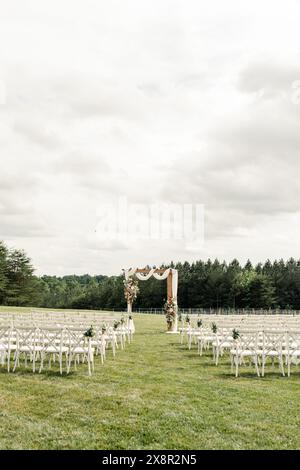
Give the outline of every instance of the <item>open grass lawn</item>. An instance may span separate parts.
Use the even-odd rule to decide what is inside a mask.
[[[164,334],[165,325],[163,316],[142,315],[135,318],[137,330],[133,343],[113,359],[110,351],[103,367],[97,358],[95,375],[88,377],[86,365],[81,366],[77,372],[61,377],[55,369],[50,372],[45,371],[40,375],[24,370],[9,374],[0,368],[0,449],[7,449],[264,449],[300,449],[300,370],[293,373],[290,379],[281,377],[277,369],[273,371],[269,365],[265,379],[258,379],[253,370],[243,368],[241,377],[237,379],[231,376],[228,358],[224,359],[218,368],[213,364],[210,354],[199,358],[196,349],[188,351],[185,345],[181,346],[177,335]]]

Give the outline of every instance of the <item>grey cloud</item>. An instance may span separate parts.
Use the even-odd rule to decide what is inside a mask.
[[[10,192],[5,191],[1,191],[1,188],[0,190],[0,212],[1,216],[6,215],[28,214],[31,212],[32,208],[31,204],[26,201],[26,199],[24,200],[25,199],[17,198],[20,200],[13,199],[11,196]]]
[[[248,105],[243,111],[243,115],[239,121],[240,116],[235,114],[219,126],[209,130],[204,137],[207,143],[204,150],[179,158],[176,164],[165,169],[165,175],[169,174],[172,181],[176,181],[176,189],[169,186],[162,189],[161,198],[181,202],[196,202],[205,204],[207,213],[206,222],[206,233],[208,238],[233,237],[241,237],[241,233],[266,222],[279,214],[296,214],[300,211],[299,158],[300,139],[298,130],[299,120],[292,107],[283,102],[275,102],[271,105],[262,101]]]
[[[137,85],[137,89],[144,93],[144,94],[149,96],[152,97],[162,97],[165,93],[161,86],[157,83],[151,82],[145,82]]]
[[[95,234],[94,240],[89,240],[85,245],[87,249],[96,253],[101,253],[102,251],[106,252],[107,251],[112,251],[110,252],[129,250],[129,246],[125,243],[120,240],[97,240],[97,234]]]
[[[85,175],[90,175],[98,172],[102,174],[108,175],[111,171],[110,167],[106,160],[100,155],[94,154],[87,150],[86,152],[82,151],[75,150],[75,151],[63,154],[58,156],[53,163],[52,167],[55,172],[59,172],[71,174],[75,174],[81,177]]]
[[[12,214],[6,215],[1,214],[0,231],[0,239],[4,239],[6,238],[10,239],[37,238],[48,238],[54,236],[51,232],[47,227],[44,222],[39,222],[37,214],[31,213],[30,215],[22,213],[16,215]]]
[[[223,255],[225,249],[235,257],[244,253],[251,257],[268,250],[279,256],[287,250],[299,211],[299,132],[300,106],[293,105],[290,100],[291,82],[300,79],[297,59],[280,58],[279,50],[297,54],[299,30],[296,20],[287,37],[278,37],[281,17],[268,28],[269,8],[250,6],[259,15],[248,22],[249,11],[243,6],[207,5],[205,9],[195,0],[187,7],[183,1],[151,4],[135,1],[130,9],[125,2],[119,2],[116,15],[116,2],[102,6],[95,1],[91,10],[78,5],[70,8],[66,1],[54,2],[46,16],[40,1],[29,10],[22,1],[17,0],[19,16],[10,6],[0,20],[0,38],[5,47],[1,52],[1,79],[6,78],[7,101],[0,109],[1,150],[0,195],[0,234],[12,243],[28,250],[40,272],[63,274],[70,272],[112,272],[128,265],[159,264],[164,261],[189,257],[183,244],[159,241],[152,243],[101,242],[92,238],[97,220],[97,209],[101,202],[115,202],[120,195],[126,195],[129,202],[198,202],[206,205],[207,249],[191,255],[191,260],[208,252],[212,256]],[[271,226],[268,240],[262,245],[265,225]],[[284,234],[284,245],[276,245],[276,235]],[[296,240],[290,250],[300,248]],[[41,39],[39,47],[35,47],[37,37]]]
[[[13,126],[13,130],[17,133],[20,134],[33,143],[46,148],[49,150],[55,150],[59,148],[63,145],[62,139],[53,131],[48,129],[43,122],[36,120],[35,122],[31,120],[23,118],[22,120],[20,119],[16,120]]]
[[[113,169],[104,157],[100,154],[96,154],[92,152],[76,150],[72,152],[60,155],[52,162],[51,171],[54,175],[65,176],[71,185],[75,186],[77,191],[90,193],[97,194],[97,199],[104,195],[115,195],[120,194],[125,190],[126,182],[126,177],[117,169]]]
[[[2,168],[0,174],[0,192],[5,190],[13,192],[14,191],[18,192],[21,189],[25,190],[29,190],[36,186],[38,182],[37,176],[29,173],[18,173],[9,168]]]
[[[271,59],[261,62],[250,64],[241,72],[238,83],[239,89],[243,92],[249,93],[263,91],[265,95],[270,97],[275,96],[276,93],[281,92],[290,93],[292,83],[300,79],[300,66],[297,66],[283,63],[281,64]]]
[[[176,86],[179,87],[191,89],[200,89],[205,86],[205,87],[209,87],[210,83],[209,77],[208,77],[207,73],[203,72],[204,73],[195,73],[185,74],[183,77],[176,81]]]
[[[96,117],[101,118],[116,117],[120,119],[136,120],[145,119],[145,104],[143,96],[137,89],[134,84],[127,83],[120,79],[119,81],[109,82],[101,77],[91,75],[75,79],[67,76],[62,79],[52,82],[52,89],[57,101],[65,104],[65,112],[67,116],[72,114],[73,119],[76,115],[79,119]]]

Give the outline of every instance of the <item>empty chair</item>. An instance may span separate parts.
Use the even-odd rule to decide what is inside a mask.
[[[213,357],[215,361],[215,364],[218,365],[219,357],[223,355],[226,350],[229,351],[232,349],[233,345],[233,339],[232,334],[227,331],[228,330],[223,331],[214,334],[215,338],[212,342],[213,352]]]
[[[13,371],[15,371],[17,366],[20,366],[20,358],[24,357],[25,367],[27,367],[28,363],[28,359],[32,364],[32,369],[34,373],[36,369],[36,364],[37,358],[42,349],[42,347],[39,342],[39,329],[35,327],[15,327],[16,342],[16,346],[14,366]]]
[[[283,360],[283,357],[287,354],[286,345],[286,332],[270,330],[263,332],[263,343],[261,355],[262,359],[262,369],[261,373],[264,377],[266,361],[270,358],[273,366],[275,360],[278,360],[279,367],[283,376],[285,375]]]
[[[291,364],[293,364],[298,365],[298,364],[300,360],[300,330],[296,331],[288,331],[287,334],[286,347],[287,351],[287,355],[286,359],[288,371],[288,376],[290,376],[291,370]]]
[[[49,358],[48,359],[49,368],[51,368],[51,360],[55,361],[57,357],[59,362],[60,374],[64,373],[63,372],[63,358],[65,361],[67,367],[68,364],[67,359],[68,361],[69,347],[65,344],[65,340],[67,336],[65,329],[61,328],[42,328],[39,330],[40,334],[40,365],[39,372],[41,372],[43,368],[45,359]]]
[[[85,337],[81,329],[79,330],[67,328],[67,334],[68,338],[67,340],[67,344],[69,348],[68,354],[68,358],[67,373],[71,372],[70,371],[71,365],[73,360],[75,371],[76,369],[76,364],[80,362],[84,363],[86,361],[88,365],[88,372],[90,376],[93,369],[94,371],[94,349],[91,344],[91,337]]]
[[[238,377],[239,373],[239,367],[243,364],[247,358],[254,364],[256,371],[257,375],[260,376],[258,364],[258,359],[261,352],[258,345],[259,337],[259,333],[256,331],[244,331],[239,333],[238,337],[233,341],[233,346],[230,351],[231,363],[231,371],[233,372],[235,365],[235,376]]]

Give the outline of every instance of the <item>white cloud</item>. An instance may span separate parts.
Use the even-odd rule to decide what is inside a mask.
[[[296,256],[299,249],[299,125],[300,107],[292,101],[292,83],[300,79],[298,19],[300,8],[296,0],[280,3],[256,1],[246,4],[236,0],[221,2],[171,0],[147,2],[139,0],[101,2],[94,0],[54,0],[46,4],[37,0],[0,0],[0,42],[0,82],[5,84],[5,100],[0,101],[0,237],[13,245],[26,248],[40,273],[113,273],[126,266],[150,264],[209,256],[251,258]],[[116,201],[123,194],[133,203],[173,202],[206,204],[206,243],[200,250],[189,250],[182,242],[142,241],[137,243],[119,242],[100,243],[95,234],[99,204]]]

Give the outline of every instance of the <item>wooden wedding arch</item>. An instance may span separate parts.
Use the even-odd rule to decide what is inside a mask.
[[[177,333],[178,323],[178,309],[177,302],[178,280],[178,270],[171,268],[159,269],[161,268],[131,268],[129,269],[123,269],[125,277],[125,282],[128,282],[131,277],[134,276],[139,280],[144,281],[149,280],[152,276],[156,279],[161,280],[167,280],[167,303],[173,306],[174,313],[173,320],[167,322],[168,326],[168,332]],[[128,314],[132,312],[133,301],[127,299],[127,308]]]

